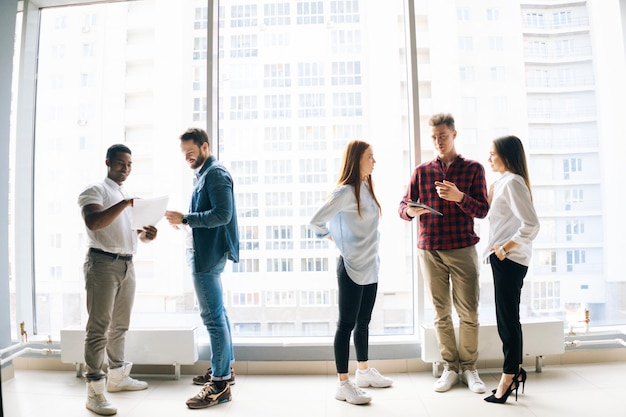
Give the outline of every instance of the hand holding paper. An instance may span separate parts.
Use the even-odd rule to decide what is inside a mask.
[[[168,196],[160,196],[162,197],[148,198],[135,198],[133,205],[133,218],[132,229],[140,230],[147,226],[155,226],[163,217],[165,213],[168,201]]]

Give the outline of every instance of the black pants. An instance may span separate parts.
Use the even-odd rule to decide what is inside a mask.
[[[359,285],[353,282],[347,274],[344,264],[343,257],[340,257],[337,267],[339,315],[334,341],[334,350],[337,373],[348,373],[350,337],[354,329],[354,342],[357,362],[368,361],[368,353],[369,326],[377,292],[377,283],[366,285]]]
[[[503,373],[512,374],[517,374],[523,361],[523,339],[519,313],[521,291],[528,267],[507,259],[500,261],[494,253],[490,257],[490,262],[493,273],[493,277],[495,297],[497,326],[498,332],[503,345],[504,360],[503,367]]]

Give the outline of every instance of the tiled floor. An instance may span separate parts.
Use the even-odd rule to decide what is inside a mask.
[[[151,384],[146,391],[107,394],[108,399],[116,406],[120,417],[194,416],[333,417],[369,416],[386,417],[405,416],[442,417],[457,416],[462,417],[509,416],[532,417],[581,417],[585,416],[626,417],[624,378],[626,371],[626,362],[546,366],[541,373],[529,372],[525,393],[519,395],[517,403],[513,397],[504,405],[486,403],[483,399],[485,395],[471,393],[465,385],[458,385],[446,393],[437,393],[432,390],[434,378],[431,372],[400,373],[389,375],[394,378],[394,386],[386,389],[367,389],[374,396],[370,405],[356,406],[334,399],[336,380],[334,376],[326,375],[281,376],[237,375],[232,402],[201,410],[188,410],[184,401],[198,392],[198,387],[191,384],[189,376],[184,376],[178,381],[161,377],[144,378]],[[4,410],[4,417],[60,417],[97,416],[85,409],[85,383],[72,372],[18,370],[13,379],[2,383]],[[481,374],[489,389],[495,388],[499,374]]]

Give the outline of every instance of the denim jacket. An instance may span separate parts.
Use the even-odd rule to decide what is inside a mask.
[[[212,154],[204,164],[197,175],[197,181],[194,187],[189,213],[187,217],[188,223],[192,229],[195,269],[195,273],[203,273],[208,271],[220,261],[225,254],[233,262],[239,262],[239,244],[238,229],[232,177],[225,167]]]

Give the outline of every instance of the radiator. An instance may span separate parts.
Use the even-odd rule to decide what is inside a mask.
[[[565,343],[564,322],[559,320],[547,321],[522,321],[524,357],[535,357],[536,372],[541,372],[542,366],[542,356],[547,355],[556,355],[564,353]],[[479,360],[503,359],[502,344],[497,332],[496,324],[480,325],[478,342]],[[421,327],[421,338],[422,342],[421,359],[425,362],[433,362],[433,375],[437,378],[440,374],[441,356],[439,351],[436,333],[433,325]],[[458,326],[455,326],[455,331],[458,341]]]
[[[138,364],[153,365],[174,365],[174,376],[177,381],[180,377],[180,365],[193,365],[198,359],[198,354],[196,338],[196,326],[190,327],[135,329],[131,329],[126,333],[125,354],[125,360]],[[61,330],[61,362],[76,364],[76,376],[82,376],[82,369],[84,362],[84,348],[85,332],[84,328],[70,327]]]

